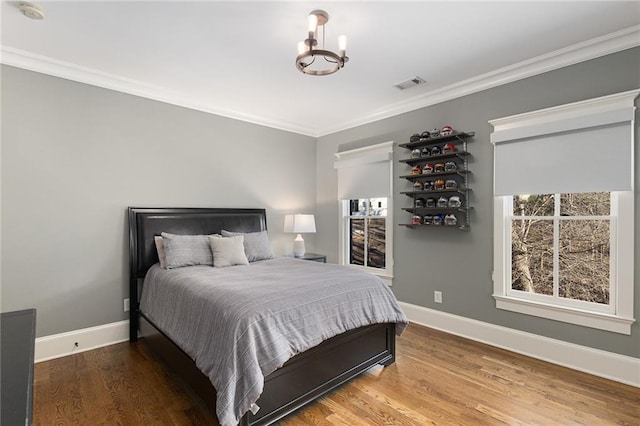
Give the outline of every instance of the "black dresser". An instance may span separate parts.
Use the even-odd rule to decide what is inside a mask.
[[[0,378],[1,386],[0,425],[32,425],[33,399],[35,330],[36,312],[35,308],[0,314]]]

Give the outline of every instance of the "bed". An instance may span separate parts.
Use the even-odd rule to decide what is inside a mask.
[[[130,294],[131,304],[130,327],[130,341],[135,342],[140,337],[197,393],[213,412],[216,393],[211,378],[201,371],[202,367],[202,358],[195,356],[191,347],[187,347],[167,324],[171,323],[148,308],[145,313],[140,310],[145,276],[159,273],[158,258],[154,238],[164,232],[185,235],[204,235],[220,233],[223,229],[236,232],[257,232],[266,230],[266,215],[264,209],[186,208],[138,208],[130,207],[128,211],[130,236]],[[395,334],[406,325],[406,321],[398,321],[359,326],[340,333],[296,354],[274,371],[264,375],[264,384],[257,400],[251,407],[258,409],[247,411],[238,421],[243,425],[265,425],[273,423],[377,364],[388,365],[395,361]],[[326,268],[327,274],[334,266],[289,259],[275,259],[270,261],[257,262],[252,268],[267,277],[277,264],[289,262],[296,268]],[[230,268],[208,268],[213,272]],[[228,417],[224,423],[229,424]]]

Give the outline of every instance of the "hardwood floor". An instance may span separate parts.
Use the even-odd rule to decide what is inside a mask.
[[[396,363],[386,368],[376,367],[325,397],[281,421],[280,426],[311,425],[498,425],[640,425],[640,389],[592,376],[413,324],[398,339],[398,353]],[[35,368],[34,425],[208,425],[217,423],[200,401],[150,353],[144,344],[140,342],[135,344],[123,343],[37,364]]]

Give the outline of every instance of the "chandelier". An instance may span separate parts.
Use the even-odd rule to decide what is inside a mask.
[[[346,36],[342,35],[338,36],[338,42],[339,54],[324,49],[325,35],[325,25],[329,19],[328,13],[322,10],[313,10],[308,16],[308,39],[298,42],[298,55],[296,59],[296,66],[298,70],[305,74],[314,75],[328,75],[334,73],[343,67],[349,59],[346,55]],[[318,42],[318,28],[322,26],[322,49],[316,49]]]

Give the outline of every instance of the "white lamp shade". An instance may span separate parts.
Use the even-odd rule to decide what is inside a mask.
[[[284,232],[291,233],[315,233],[316,231],[314,215],[310,214],[294,214],[292,215],[286,215],[284,225]]]

